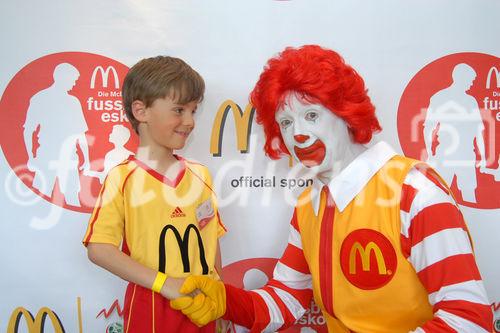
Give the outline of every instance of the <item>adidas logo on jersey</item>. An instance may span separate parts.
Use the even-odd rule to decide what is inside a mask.
[[[178,207],[176,207],[170,216],[171,218],[180,217],[184,217],[186,216],[184,212]]]

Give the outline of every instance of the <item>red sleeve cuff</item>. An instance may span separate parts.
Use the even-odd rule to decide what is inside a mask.
[[[226,292],[226,312],[223,318],[231,321],[239,325],[249,328],[251,328],[255,320],[254,313],[254,307],[253,303],[252,298],[249,292],[245,290],[237,288],[228,284],[225,284]]]

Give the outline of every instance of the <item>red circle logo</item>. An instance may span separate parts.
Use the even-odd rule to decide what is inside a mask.
[[[436,60],[427,65],[416,74],[406,87],[399,104],[397,121],[400,142],[405,155],[425,161],[435,168],[451,188],[458,202],[469,207],[488,209],[500,208],[500,168],[499,164],[500,148],[500,59],[490,55],[478,53],[459,53],[446,56]]]
[[[397,259],[395,251],[390,241],[384,235],[377,231],[369,229],[359,229],[350,233],[342,243],[340,255],[340,261],[343,274],[349,282],[360,289],[371,290],[380,288],[388,283],[393,277],[395,273],[397,265]]]
[[[121,99],[121,84],[128,70],[126,66],[112,59],[100,55],[80,52],[64,52],[44,56],[28,64],[17,73],[9,83],[0,100],[0,112],[2,119],[0,134],[0,142],[7,161],[18,178],[35,193],[46,200],[59,206],[79,212],[91,212],[105,175],[109,169],[120,162],[136,149],[137,143],[124,112]]]

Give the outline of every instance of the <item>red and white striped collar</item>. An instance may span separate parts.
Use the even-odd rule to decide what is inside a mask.
[[[391,158],[397,154],[391,146],[385,142],[381,141],[370,147],[353,160],[344,170],[330,181],[328,187],[337,208],[342,212],[361,190],[365,187],[368,182]],[[324,185],[318,178],[314,183],[312,190],[312,203],[317,216],[319,211],[321,190]]]

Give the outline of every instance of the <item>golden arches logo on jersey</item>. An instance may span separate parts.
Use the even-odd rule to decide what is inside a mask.
[[[45,333],[46,330],[47,316],[52,326],[52,330],[48,330],[48,332],[60,333],[64,333],[66,332],[57,314],[50,309],[46,307],[41,307],[34,318],[31,312],[22,307],[18,307],[13,311],[9,321],[7,329],[7,333],[21,333],[19,330],[21,325],[21,321],[24,317],[28,333]]]
[[[393,277],[397,267],[397,258],[395,250],[390,241],[384,235],[377,231],[369,229],[359,229],[350,233],[344,240],[341,247],[340,256],[340,261],[343,274],[349,282],[360,289],[371,290],[380,288],[389,282]]]
[[[231,100],[226,100],[219,107],[214,121],[211,135],[210,148],[210,153],[214,156],[221,156],[222,148],[223,135],[226,122],[229,112],[232,111],[235,127],[237,143],[237,149],[242,153],[248,153],[249,147],[249,140],[251,132],[252,123],[255,110],[251,104],[248,104],[243,111],[238,104]]]
[[[387,275],[388,273],[385,262],[384,258],[380,249],[374,242],[369,242],[364,248],[359,242],[355,242],[351,249],[349,257],[349,274],[356,274],[357,267],[356,262],[356,257],[357,253],[361,259],[361,264],[362,270],[366,272],[371,270],[370,263],[370,259],[372,252],[374,253],[377,265],[379,275]]]
[[[165,273],[167,262],[167,251],[166,240],[167,234],[170,230],[174,236],[179,249],[183,265],[183,270],[185,274],[191,272],[191,265],[189,259],[189,238],[191,231],[194,231],[197,237],[197,241],[199,252],[200,263],[202,270],[202,274],[207,275],[209,272],[209,268],[206,260],[204,244],[199,229],[193,224],[189,224],[186,229],[182,237],[175,226],[168,224],[163,229],[161,232],[159,242],[159,271]]]

